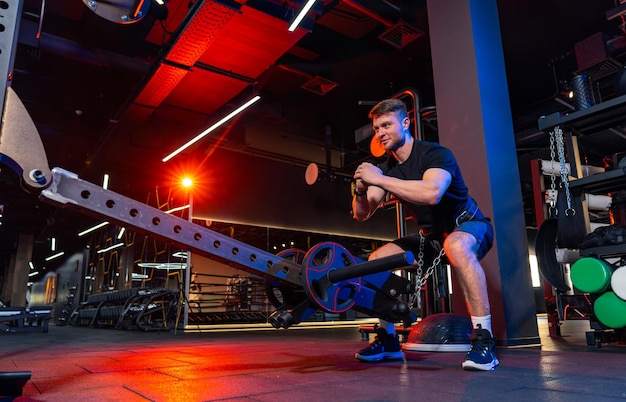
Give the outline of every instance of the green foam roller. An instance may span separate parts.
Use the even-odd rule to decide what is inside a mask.
[[[626,302],[620,298],[612,291],[608,291],[600,296],[594,301],[593,308],[595,315],[599,322],[610,328],[616,329],[626,327]]]
[[[596,258],[584,257],[575,262],[572,266],[570,271],[570,275],[573,285],[582,292],[587,293],[601,293],[608,289],[610,284],[612,271],[610,266],[605,262]]]

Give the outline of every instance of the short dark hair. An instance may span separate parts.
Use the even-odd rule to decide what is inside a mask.
[[[381,101],[372,108],[368,116],[371,120],[384,114],[399,112],[401,118],[408,117],[407,108],[405,103],[399,99],[392,98]]]

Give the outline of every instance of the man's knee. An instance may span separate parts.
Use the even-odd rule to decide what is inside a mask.
[[[458,231],[450,233],[443,243],[443,247],[446,251],[467,250],[471,250],[477,246],[478,242],[474,236],[468,233]]]
[[[372,252],[367,260],[373,260],[382,258],[402,253],[404,250],[396,244],[392,243],[388,243]]]
[[[457,251],[463,248],[463,243],[464,243],[461,236],[459,236],[456,232],[451,234],[444,240],[443,247],[447,254]]]
[[[454,232],[445,239],[443,246],[445,251],[445,254],[451,259],[458,258],[462,256],[465,257],[470,254],[473,254],[475,249],[477,246],[477,242],[475,238],[470,234],[462,232]]]

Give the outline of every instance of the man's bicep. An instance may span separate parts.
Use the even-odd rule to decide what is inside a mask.
[[[447,170],[440,168],[430,168],[425,171],[423,177],[423,181],[430,183],[434,187],[436,187],[439,191],[444,192],[446,191],[450,184],[452,179],[452,175]]]

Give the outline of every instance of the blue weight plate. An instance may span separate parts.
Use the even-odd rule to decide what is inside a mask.
[[[331,242],[325,242],[312,247],[306,254],[303,261],[303,286],[308,297],[324,311],[335,313],[345,312],[354,306],[361,287],[361,277],[331,283],[328,277],[328,273],[333,270],[357,263],[357,259],[351,255],[349,251],[339,244]]]

